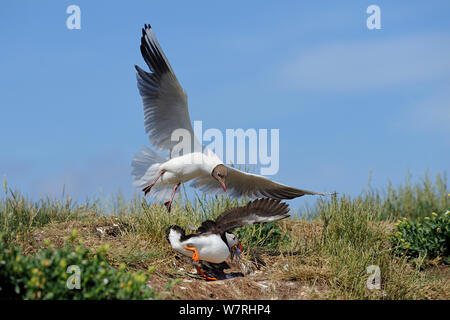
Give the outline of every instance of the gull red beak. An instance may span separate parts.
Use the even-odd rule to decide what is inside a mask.
[[[221,184],[224,192],[228,191],[226,190],[226,186],[224,182],[221,181]]]
[[[240,251],[242,252],[243,251],[243,247],[240,241],[238,241],[238,246]]]

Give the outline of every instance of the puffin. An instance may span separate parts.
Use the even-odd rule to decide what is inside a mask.
[[[231,261],[235,256],[237,261],[243,248],[239,240],[232,230],[243,226],[276,221],[289,217],[289,205],[276,199],[263,198],[252,201],[243,206],[231,208],[221,213],[215,220],[207,220],[202,223],[195,233],[186,235],[185,230],[179,226],[175,225],[170,226],[166,231],[166,238],[173,250],[186,256],[192,259],[198,273],[208,280],[218,280],[214,277],[210,277],[203,272],[199,266],[199,261],[203,261],[217,265],[222,264],[230,257]]]
[[[216,153],[206,146],[202,145],[194,133],[189,115],[187,94],[181,86],[150,25],[145,25],[142,31],[140,50],[143,58],[151,72],[148,72],[136,65],[137,86],[143,102],[144,120],[145,131],[148,136],[153,149],[143,146],[141,152],[135,153],[131,166],[134,187],[141,189],[145,196],[149,195],[157,201],[163,201],[169,213],[176,193],[182,183],[191,182],[190,186],[208,194],[226,194],[235,198],[246,197],[251,199],[268,198],[281,200],[286,199],[291,199],[305,195],[327,195],[327,193],[316,192],[296,188],[272,181],[264,176],[244,172],[230,166],[225,165]],[[164,157],[158,153],[167,153],[168,157]],[[179,133],[182,138],[181,145],[179,139]],[[188,143],[184,145],[185,139]],[[189,145],[190,149],[185,146]]]

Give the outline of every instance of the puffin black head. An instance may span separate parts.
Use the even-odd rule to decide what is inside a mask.
[[[213,169],[212,173],[211,173],[214,178],[221,184],[224,191],[225,193],[226,191],[226,186],[225,182],[227,175],[228,171],[226,166],[222,164],[219,164]]]
[[[185,238],[185,231],[180,227],[176,225],[171,225],[166,231],[166,238],[169,243],[170,243],[169,235],[172,230],[179,234],[181,239]]]

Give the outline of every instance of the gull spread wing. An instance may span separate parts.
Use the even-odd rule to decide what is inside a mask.
[[[215,222],[216,228],[222,232],[226,232],[238,227],[260,223],[277,221],[289,217],[289,205],[278,200],[266,199],[258,199],[248,203],[246,206],[228,209],[219,215]]]
[[[163,152],[168,150],[170,151],[179,141],[171,141],[172,132],[177,129],[186,129],[191,135],[191,139],[195,139],[188,110],[187,96],[177,79],[150,25],[146,25],[142,32],[141,43],[140,47],[142,56],[152,73],[148,73],[136,65],[138,88],[144,104],[145,131],[149,134],[150,142],[156,150]]]
[[[326,193],[322,193],[299,189],[287,186],[270,180],[262,176],[244,172],[228,166],[228,174],[225,181],[227,189],[227,194],[233,197],[247,197],[252,198],[265,197],[273,199],[291,199],[305,195],[327,195]],[[201,190],[202,191],[214,194],[220,193],[221,189],[221,185],[211,176],[205,176],[197,178],[197,179],[190,185]]]

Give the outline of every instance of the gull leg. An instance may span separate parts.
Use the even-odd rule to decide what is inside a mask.
[[[143,193],[144,191],[144,197],[147,194],[160,178],[166,171],[164,168],[163,170],[161,170],[156,178],[147,186],[142,189]]]
[[[185,249],[191,251],[193,251],[193,255],[192,259],[196,262],[198,262],[199,258],[199,254],[196,248],[194,247],[184,246]],[[218,279],[214,278],[208,276],[202,271],[198,265],[194,266],[196,267],[197,272],[203,276],[206,280],[210,280],[214,281]]]
[[[171,210],[171,205],[172,203],[176,192],[181,183],[179,183],[174,186],[172,194],[170,200],[164,203],[168,212],[172,211]]]

